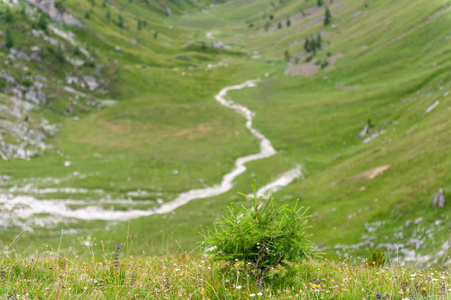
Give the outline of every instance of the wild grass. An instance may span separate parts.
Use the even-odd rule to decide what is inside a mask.
[[[64,252],[59,249],[44,249],[34,252],[18,252],[13,243],[0,259],[0,289],[6,299],[177,299],[330,299],[449,299],[451,278],[448,270],[438,269],[425,269],[421,271],[398,265],[382,265],[366,261],[359,263],[353,263],[352,256],[342,260],[314,259],[305,259],[301,264],[291,264],[277,267],[269,272],[262,289],[257,290],[253,276],[246,273],[245,262],[236,261],[232,264],[211,261],[207,254],[202,254],[198,247],[194,251],[175,254],[165,252],[155,255],[143,253],[135,256],[128,253],[134,246],[129,238],[123,245],[110,243],[87,244],[82,252],[76,255],[69,250]],[[94,253],[101,249],[99,254]]]

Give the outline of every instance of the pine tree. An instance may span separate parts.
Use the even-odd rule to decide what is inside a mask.
[[[318,49],[322,49],[322,40],[320,32],[317,36],[316,43]]]
[[[5,47],[6,46],[9,49],[13,47],[14,45],[14,41],[10,30],[9,27],[6,31],[5,39],[6,43]]]
[[[122,15],[119,15],[118,18],[118,26],[122,28],[124,27],[124,21]]]
[[[306,38],[304,45],[304,49],[306,52],[310,52],[311,51],[310,40],[309,38]]]
[[[290,61],[290,55],[288,50],[285,50],[284,55],[285,57],[285,61],[288,62]]]
[[[73,54],[76,56],[81,56],[81,54],[82,54],[80,49],[77,45],[74,49]]]
[[[288,17],[287,23],[286,21],[286,26],[289,27],[291,26],[291,21]]]
[[[12,11],[8,6],[5,13],[5,21],[9,23],[13,23],[14,21],[14,15]]]
[[[40,29],[46,32],[47,32],[48,24],[47,19],[44,14],[41,14],[41,15],[38,21],[38,24],[37,24]]]
[[[317,6],[320,7],[323,5],[323,0],[317,0]]]
[[[327,6],[325,12],[324,25],[326,26],[330,24],[332,18],[331,13],[328,7]]]
[[[282,27],[282,23],[280,21],[278,24],[278,29],[281,29]]]
[[[63,49],[62,48],[60,44],[57,50],[56,55],[57,60],[61,63],[64,63],[65,62],[65,58]]]
[[[311,52],[316,53],[316,52],[318,49],[316,40],[313,36],[310,41],[310,46]]]

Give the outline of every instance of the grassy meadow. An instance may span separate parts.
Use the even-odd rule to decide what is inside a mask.
[[[449,204],[441,209],[431,206],[432,197],[443,187],[447,199],[451,198],[451,60],[451,1],[433,0],[368,1],[344,0],[325,1],[332,11],[332,24],[323,26],[324,7],[311,0],[231,0],[224,3],[198,2],[105,1],[67,0],[65,6],[88,26],[84,28],[65,27],[75,33],[77,40],[96,53],[98,61],[111,67],[111,93],[98,98],[117,100],[116,104],[95,110],[77,112],[77,118],[67,117],[44,105],[31,113],[59,123],[57,134],[48,140],[49,149],[30,160],[0,160],[0,175],[7,175],[12,179],[0,183],[2,193],[33,196],[42,199],[80,200],[131,199],[135,207],[144,210],[174,199],[182,192],[215,185],[232,169],[237,158],[259,151],[259,143],[245,127],[245,118],[222,106],[213,98],[222,88],[259,78],[258,86],[228,93],[228,98],[255,111],[254,126],[270,140],[278,153],[272,157],[248,163],[246,172],[235,179],[233,189],[219,196],[194,200],[168,214],[147,216],[123,222],[66,220],[50,226],[31,223],[32,231],[12,224],[1,231],[0,244],[7,247],[20,232],[22,236],[15,241],[13,254],[6,252],[1,264],[5,271],[1,277],[4,294],[10,293],[14,299],[142,298],[247,299],[258,293],[248,277],[221,265],[214,265],[197,253],[196,243],[201,239],[200,231],[218,220],[229,202],[248,205],[236,192],[249,193],[252,180],[263,186],[297,165],[301,165],[303,176],[274,194],[279,203],[294,204],[297,198],[310,209],[314,244],[332,260],[312,260],[300,265],[274,270],[261,294],[264,299],[376,299],[376,293],[383,299],[436,299],[447,299],[449,277],[446,270],[437,266],[449,260],[446,244],[450,236]],[[287,67],[304,72],[304,39],[318,34],[322,36],[323,48],[310,58],[317,71],[310,75],[287,76]],[[397,264],[373,267],[366,261],[378,248],[393,260],[399,256],[435,267],[421,271]],[[100,204],[123,212],[131,207],[126,204]],[[231,49],[212,47],[213,41],[231,45]],[[359,134],[368,123],[371,127],[368,136],[361,138]],[[47,194],[26,190],[27,185],[36,190],[55,189]],[[115,257],[114,246],[129,241]],[[370,171],[383,166],[388,168],[372,177]],[[87,189],[82,192],[64,192],[64,188]],[[173,16],[167,18],[166,7],[172,8]],[[54,75],[64,81],[64,70]],[[327,60],[328,68],[315,67]]]

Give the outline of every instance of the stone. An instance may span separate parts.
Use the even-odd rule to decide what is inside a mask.
[[[423,221],[423,217],[420,217],[416,219],[414,223],[417,224],[421,223]]]
[[[442,188],[440,188],[438,192],[435,196],[432,202],[432,205],[441,208],[443,208],[445,203],[445,199],[444,192]]]
[[[79,26],[83,27],[84,25],[73,15],[67,11],[63,10],[59,10],[55,5],[55,0],[26,0],[30,3],[39,8],[44,12],[52,19],[62,25],[72,25]]]
[[[412,223],[412,221],[411,220],[407,220],[405,224],[405,227],[409,227]]]

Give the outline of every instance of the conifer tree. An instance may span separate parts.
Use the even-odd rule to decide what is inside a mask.
[[[48,23],[46,18],[44,14],[41,14],[37,24],[40,29],[46,32],[47,32]]]
[[[62,49],[61,45],[59,45],[56,53],[56,57],[60,63],[64,63],[65,62],[65,58],[63,49]]]
[[[318,49],[322,49],[322,40],[320,32],[317,36],[316,40],[316,44]]]
[[[320,7],[323,5],[323,0],[317,0],[317,6]]]
[[[306,38],[304,45],[304,49],[306,52],[310,52],[311,48],[310,43],[310,39],[308,38]]]
[[[13,23],[14,21],[14,15],[12,11],[8,6],[5,12],[5,21],[9,23]]]
[[[328,7],[327,6],[325,12],[324,25],[326,26],[330,24],[332,18],[331,13]]]
[[[289,27],[291,26],[291,21],[289,17],[286,23],[286,26]]]
[[[79,46],[76,46],[74,49],[73,54],[76,56],[81,56],[82,54],[80,49]]]
[[[285,57],[285,61],[288,62],[290,61],[290,55],[288,50],[285,50],[284,55]]]
[[[310,41],[310,48],[311,52],[316,53],[317,49],[317,46],[316,41],[314,37],[312,37]]]
[[[278,24],[278,29],[281,29],[282,27],[282,23],[280,21]]]
[[[5,46],[9,49],[13,47],[14,45],[14,41],[10,30],[9,27],[6,31],[5,40]]]

